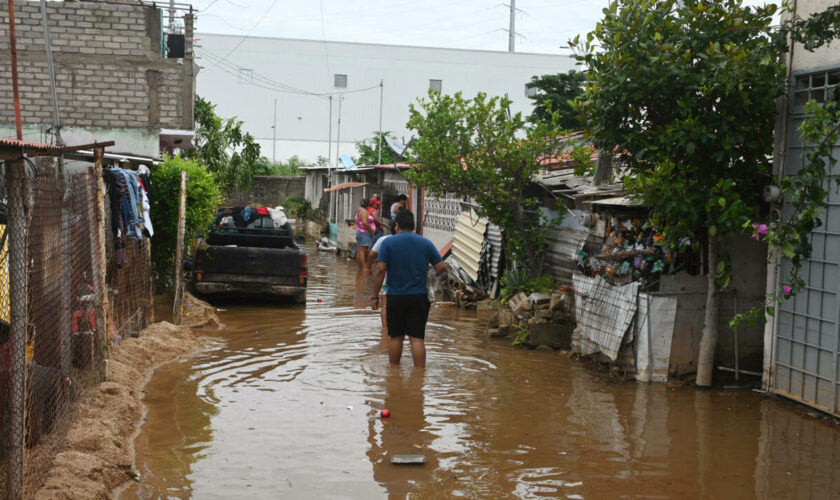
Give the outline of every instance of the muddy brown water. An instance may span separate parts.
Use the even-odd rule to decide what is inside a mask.
[[[207,334],[215,338],[214,346],[192,358],[162,367],[146,388],[147,419],[136,442],[137,466],[142,479],[123,494],[123,498],[612,498],[790,498],[815,499],[840,498],[840,424],[810,414],[794,404],[746,391],[698,391],[692,388],[613,381],[584,364],[557,353],[514,349],[508,341],[485,338],[486,314],[439,307],[433,309],[427,331],[428,366],[425,372],[413,370],[406,355],[399,370],[390,368],[381,344],[379,316],[365,308],[370,291],[355,281],[355,263],[310,251],[310,282],[307,306],[228,304],[218,313],[228,328]],[[420,466],[391,465],[391,454],[425,454],[428,463]],[[387,421],[377,418],[380,410],[387,407],[393,413]]]

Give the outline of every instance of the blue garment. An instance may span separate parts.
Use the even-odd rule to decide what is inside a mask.
[[[378,256],[377,261],[386,263],[388,276],[389,287],[388,296],[397,295],[426,294],[426,275],[429,264],[435,265],[441,261],[440,255],[433,243],[429,240],[412,232],[402,232],[388,238],[382,242]]]
[[[360,246],[371,248],[373,246],[372,241],[372,235],[365,231],[357,231],[355,237],[357,244]]]
[[[143,220],[139,212],[140,195],[139,178],[138,174],[133,171],[122,169],[115,169],[118,173],[122,175],[128,191],[128,196],[122,195],[121,201],[123,216],[126,220],[125,229],[127,238],[136,239],[142,239],[142,226]]]

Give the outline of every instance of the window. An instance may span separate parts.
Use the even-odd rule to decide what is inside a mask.
[[[334,87],[337,88],[347,88],[347,83],[348,79],[346,74],[335,74],[334,77]]]
[[[442,80],[438,79],[430,79],[429,82],[429,89],[434,91],[441,92],[442,90]]]
[[[538,92],[537,88],[526,85],[525,88],[525,96],[528,97],[534,97],[536,96]]]
[[[801,112],[803,107],[809,100],[813,99],[821,103],[831,96],[831,93],[836,93],[840,87],[840,68],[828,71],[824,71],[797,76],[795,79],[793,91],[793,107],[796,112]]]
[[[252,83],[253,79],[253,70],[249,69],[241,68],[239,70],[239,77],[238,82],[241,84],[248,84]]]

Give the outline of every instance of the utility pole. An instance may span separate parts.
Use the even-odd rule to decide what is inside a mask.
[[[60,132],[61,128],[61,124],[57,98],[55,75],[52,52],[51,49],[51,43],[46,0],[41,0],[40,3],[42,14],[42,22],[49,77],[53,109],[53,132],[55,136],[57,145],[64,145]]]
[[[340,136],[341,120],[341,116],[343,96],[339,95],[338,113],[337,130],[337,139],[336,154],[337,160],[336,165],[340,167]]]
[[[383,97],[384,83],[382,79],[380,81],[380,103],[379,126],[378,151],[378,160],[377,164],[382,165],[382,127],[383,105]]]
[[[332,121],[333,101],[333,97],[331,94],[329,97],[329,121],[328,144],[328,154],[327,158],[328,160],[327,164],[328,166],[332,165],[331,160],[331,149],[332,127]]]
[[[274,102],[274,119],[272,129],[273,129],[272,152],[272,162],[275,163],[276,161],[276,129],[277,107],[277,100],[275,97]]]
[[[510,12],[509,31],[508,29],[509,37],[509,46],[508,51],[512,53],[515,52],[515,19],[516,13],[515,0],[510,0]]]
[[[8,0],[9,35],[10,39],[11,73],[13,89],[13,102],[15,115],[16,135],[18,140],[23,140],[22,127],[22,123],[19,93],[17,63],[16,36],[15,29],[14,4],[14,0]]]
[[[174,33],[175,6],[175,2],[174,0],[170,0],[169,5],[169,33]]]

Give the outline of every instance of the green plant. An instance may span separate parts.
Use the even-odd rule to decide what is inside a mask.
[[[220,118],[215,111],[215,105],[196,95],[195,108],[195,149],[184,150],[183,157],[197,160],[213,173],[223,192],[230,193],[237,189],[249,189],[253,176],[265,173],[267,159],[261,158],[260,146],[251,135],[243,130],[243,122],[234,118]]]
[[[522,348],[526,346],[530,333],[530,331],[525,327],[517,325],[518,326],[513,327],[510,335],[509,336],[512,340],[512,345],[518,348]]]
[[[537,76],[533,76],[530,82],[525,85],[529,89],[535,89],[536,93],[528,98],[533,101],[534,110],[527,120],[533,123],[542,122],[550,125],[554,119],[553,114],[558,113],[560,118],[558,123],[561,128],[574,131],[581,130],[583,126],[583,120],[574,107],[574,101],[582,94],[586,76],[584,72],[572,70],[566,73],[562,73]]]
[[[502,303],[506,303],[515,295],[522,292],[528,295],[535,292],[549,294],[555,289],[555,281],[553,277],[549,275],[543,275],[533,276],[530,270],[522,268],[514,267],[505,271],[501,279],[501,289],[500,296]]]
[[[358,165],[375,165],[380,163],[380,145],[381,143],[381,164],[392,164],[397,161],[396,155],[387,144],[385,140],[386,137],[393,137],[390,132],[381,132],[382,139],[380,143],[379,132],[374,132],[373,137],[356,143],[356,148],[359,156],[353,160]]]
[[[151,253],[156,289],[161,290],[171,285],[174,271],[174,255],[176,246],[180,183],[180,171],[187,172],[186,195],[185,247],[186,249],[194,234],[206,230],[213,221],[215,211],[222,199],[219,187],[213,175],[195,160],[188,160],[177,156],[165,158],[164,163],[151,168],[152,195],[153,193],[151,216],[155,233],[152,240]]]
[[[592,158],[593,154],[595,151],[593,146],[577,144],[572,147],[570,154],[571,160],[574,166],[574,171],[575,175],[584,176],[591,176],[595,174],[596,163]]]
[[[405,175],[414,183],[436,193],[452,193],[460,197],[471,197],[480,207],[480,213],[504,230],[507,256],[524,264],[535,274],[540,271],[548,232],[560,219],[548,219],[539,208],[539,199],[528,194],[531,181],[538,172],[543,160],[554,153],[560,138],[559,114],[554,113],[551,121],[527,125],[520,113],[511,114],[509,99],[478,94],[475,98],[466,99],[459,93],[450,96],[430,90],[428,97],[418,101],[418,107],[411,105],[407,127],[416,132],[410,159],[412,167]]]
[[[316,215],[309,202],[309,201],[302,197],[298,196],[290,196],[284,201],[283,206],[288,214],[299,219],[304,219],[311,218]]]

